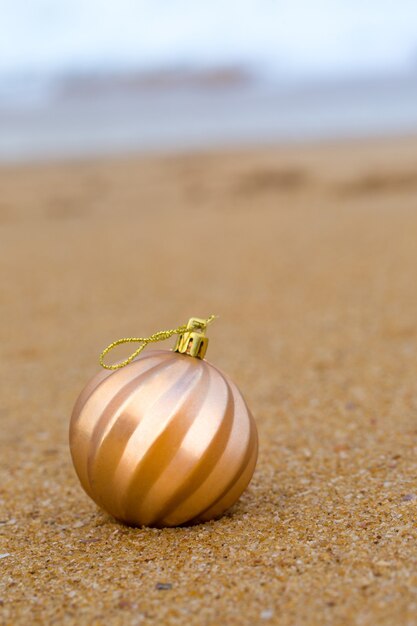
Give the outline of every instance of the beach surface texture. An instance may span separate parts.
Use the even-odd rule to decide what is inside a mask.
[[[123,625],[252,626],[258,624],[392,626],[417,624],[417,143],[414,138],[306,146],[11,166],[0,168],[0,329],[1,339],[0,624],[10,626],[60,624]],[[161,530],[125,527],[98,509],[82,490],[70,462],[67,425],[75,399],[89,378],[99,370],[98,355],[107,344],[120,337],[145,335],[214,313],[221,317],[210,327],[207,359],[230,375],[241,389],[257,421],[260,439],[259,461],[252,483],[234,508],[219,520],[196,526]]]

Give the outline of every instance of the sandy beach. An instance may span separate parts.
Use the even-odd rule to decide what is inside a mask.
[[[417,210],[417,138],[398,138],[286,147],[2,166],[0,170],[0,326],[1,341],[0,622],[3,626],[37,624],[252,626],[256,624],[392,626],[417,624]],[[242,390],[256,419],[260,438],[259,462],[252,483],[236,506],[220,520],[197,526],[163,530],[127,528],[100,511],[82,491],[71,464],[68,447],[68,423],[74,401],[87,380],[98,371],[98,354],[110,342],[122,336],[146,335],[214,312],[221,317],[211,327],[207,359],[228,373]]]

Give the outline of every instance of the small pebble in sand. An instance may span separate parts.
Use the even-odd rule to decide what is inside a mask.
[[[345,406],[346,410],[351,411],[356,409],[357,408],[357,404],[354,402],[350,401],[345,404]]]
[[[270,609],[266,609],[268,610],[263,610],[260,615],[261,619],[266,620],[270,619],[273,617],[274,613],[274,611]]]
[[[138,605],[137,604],[125,599],[121,599],[123,600],[120,600],[117,606],[121,609],[128,609],[133,610],[137,609]]]
[[[0,559],[3,559],[10,556],[10,554],[8,553],[2,553],[4,554],[0,554]]]
[[[155,587],[158,590],[168,590],[172,589],[172,584],[170,583],[164,583],[158,582]]]

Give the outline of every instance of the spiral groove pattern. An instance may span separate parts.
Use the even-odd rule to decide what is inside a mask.
[[[74,465],[83,488],[97,504],[117,518],[133,525],[172,526],[194,521],[205,521],[218,517],[236,501],[249,483],[256,465],[258,445],[256,425],[239,391],[230,379],[206,361],[169,351],[157,350],[149,352],[122,369],[102,372],[92,379],[80,394],[73,411],[70,427],[70,448]]]

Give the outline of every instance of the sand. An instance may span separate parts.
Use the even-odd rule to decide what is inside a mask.
[[[54,624],[321,625],[417,625],[417,204],[416,139],[398,139],[158,157],[2,167],[0,171],[0,322],[1,344],[0,621],[2,625]],[[97,509],[80,487],[70,461],[67,440],[68,419],[78,391],[98,369],[98,354],[108,342],[123,336],[147,334],[213,313],[221,316],[210,328],[209,360],[230,374],[241,388],[257,420],[260,438],[259,462],[252,483],[237,505],[220,520],[192,527],[160,530],[127,528]]]

